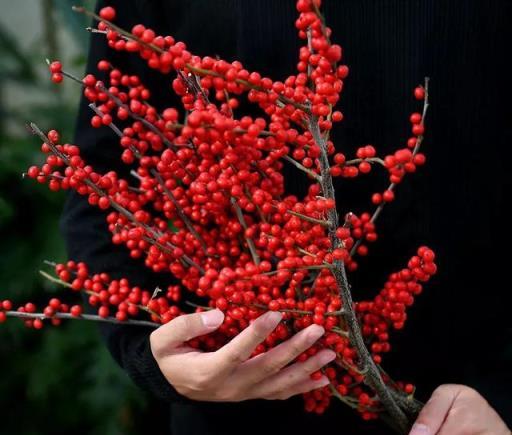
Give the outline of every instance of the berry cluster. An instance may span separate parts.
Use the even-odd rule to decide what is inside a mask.
[[[340,64],[343,49],[331,41],[331,33],[319,11],[321,0],[298,0],[296,28],[302,41],[296,73],[282,82],[246,70],[240,62],[192,55],[184,43],[139,24],[127,32],[114,24],[115,10],[109,6],[96,15],[77,7],[99,21],[96,32],[103,33],[112,50],[134,53],[146,61],[149,67],[174,76],[172,88],[181,99],[185,113],[171,107],[159,113],[151,104],[151,93],[137,76],[125,74],[105,60],[98,62],[101,79],[89,73],[82,79],[74,78],[56,61],[49,64],[52,79],[56,84],[66,77],[78,82],[92,111],[91,124],[93,128],[111,128],[118,137],[122,163],[135,167],[133,179],[122,179],[116,172],[98,173],[81,157],[79,147],[61,142],[57,130],[44,133],[32,124],[33,131],[41,138],[46,163],[29,168],[27,175],[53,190],[71,189],[86,197],[90,205],[108,211],[106,218],[114,244],[124,244],[132,256],[156,272],[169,272],[181,285],[170,286],[165,294],[152,293],[130,285],[126,279],[111,279],[107,273],[90,274],[85,264],[72,262],[55,266],[56,279],[72,290],[87,293],[89,304],[103,321],[133,322],[145,312],[153,324],[165,323],[180,315],[188,292],[206,300],[198,310],[216,308],[226,312],[223,326],[213,334],[191,341],[191,345],[210,350],[217,349],[267,310],[284,312],[284,321],[254,352],[263,353],[313,323],[324,326],[326,333],[317,344],[298,358],[302,362],[326,346],[337,352],[338,360],[324,371],[332,385],[305,395],[306,410],[322,413],[334,395],[360,412],[368,420],[385,411],[397,419],[405,414],[397,398],[413,393],[413,386],[392,382],[379,367],[383,354],[390,351],[389,330],[403,328],[407,309],[436,270],[433,251],[422,246],[404,269],[391,275],[383,290],[372,300],[353,303],[345,272],[357,269],[357,257],[368,254],[368,243],[377,241],[377,219],[385,204],[395,199],[396,186],[426,160],[420,151],[425,129],[424,121],[428,106],[428,83],[415,89],[414,95],[423,105],[423,113],[411,114],[412,135],[404,147],[381,159],[372,145],[361,146],[353,157],[346,157],[329,137],[334,124],[343,120],[342,112],[335,111],[349,68]],[[376,164],[388,172],[390,185],[368,199],[377,209],[357,215],[348,210],[342,223],[336,213],[347,205],[334,202],[333,177],[352,178],[370,173]],[[56,326],[65,317],[84,317],[81,307],[52,299],[40,314],[30,302],[14,313],[8,300],[0,306],[0,323],[9,315],[24,317],[27,325],[39,329],[47,319]],[[286,164],[309,179],[308,193],[302,198],[285,193],[283,171]],[[261,117],[234,116],[242,97],[260,107]]]

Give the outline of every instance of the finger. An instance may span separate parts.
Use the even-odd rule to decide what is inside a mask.
[[[318,325],[312,325],[301,331],[285,342],[270,350],[259,357],[248,361],[244,365],[245,378],[249,384],[259,382],[275,374],[312,346],[324,333],[324,329]]]
[[[267,312],[255,320],[245,329],[228,343],[215,352],[214,358],[217,362],[217,369],[219,373],[226,371],[231,371],[236,367],[248,359],[256,347],[267,338],[270,333],[277,327],[282,318],[282,314],[278,312]]]
[[[256,395],[260,397],[265,397],[269,395],[278,395],[283,392],[296,391],[299,385],[309,385],[311,380],[310,375],[317,371],[336,358],[336,353],[331,350],[326,349],[319,352],[315,355],[304,362],[298,362],[280,371],[275,375],[268,378],[262,382],[257,384],[254,390]],[[298,391],[293,394],[299,394]]]
[[[500,417],[485,399],[476,391],[466,386],[460,386],[456,399],[440,429],[437,435],[476,434],[511,434]]]
[[[437,434],[456,399],[459,390],[455,385],[445,385],[436,389],[427,403],[420,413],[409,435],[433,435]]]
[[[330,381],[326,376],[322,376],[319,380],[308,379],[292,387],[288,390],[285,390],[279,398],[287,399],[293,396],[306,393],[329,385]]]
[[[179,316],[168,323],[160,327],[151,334],[150,340],[153,353],[160,354],[177,347],[183,343],[196,337],[207,334],[217,329],[222,323],[224,319],[224,314],[219,310],[211,310],[209,311]]]

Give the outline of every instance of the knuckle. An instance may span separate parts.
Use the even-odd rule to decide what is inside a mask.
[[[245,360],[245,358],[242,352],[238,350],[234,350],[230,352],[229,352],[226,357],[229,363],[233,365],[237,365],[242,364]]]
[[[307,347],[303,345],[304,344],[294,341],[290,343],[290,348],[288,356],[290,359],[294,358],[302,353],[306,348]]]
[[[298,365],[298,369],[302,375],[309,375],[317,370],[314,361],[310,360],[307,361],[302,363],[297,363]]]
[[[188,328],[191,324],[192,319],[191,319],[190,315],[182,315],[184,316],[179,316],[174,319],[171,321],[172,325],[175,329],[184,329]]]
[[[255,341],[261,342],[265,340],[267,337],[269,333],[268,329],[263,323],[256,321],[249,326],[250,329],[251,327],[251,333]]]
[[[315,355],[315,356],[308,358],[306,361],[297,363],[303,370],[303,371],[308,373],[309,374],[320,369],[322,367],[322,363],[319,355]]]
[[[265,375],[269,376],[274,374],[278,372],[280,369],[280,364],[279,364],[274,360],[270,360],[265,362],[265,364],[263,364],[262,369]]]

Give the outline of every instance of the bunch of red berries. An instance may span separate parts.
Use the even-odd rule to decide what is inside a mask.
[[[428,106],[428,82],[414,90],[414,97],[422,103],[424,112],[411,114],[412,135],[403,148],[381,159],[372,145],[361,146],[354,156],[346,156],[329,137],[334,124],[344,119],[342,113],[335,110],[349,69],[341,64],[342,48],[331,42],[331,33],[320,14],[320,0],[298,0],[296,28],[302,41],[296,73],[282,82],[245,69],[240,62],[192,55],[185,44],[139,24],[127,32],[114,24],[115,10],[109,7],[99,12],[97,32],[104,33],[110,48],[139,55],[151,68],[173,77],[172,88],[181,98],[184,112],[171,107],[159,113],[151,104],[151,93],[136,76],[124,73],[104,59],[97,64],[102,80],[89,73],[81,80],[64,71],[59,61],[49,64],[53,82],[60,83],[65,76],[79,83],[91,109],[91,125],[95,128],[110,128],[118,137],[122,163],[135,166],[132,179],[122,179],[116,172],[98,173],[81,156],[79,147],[62,142],[55,129],[45,134],[32,124],[33,131],[41,138],[46,163],[28,169],[28,177],[49,185],[50,190],[71,189],[86,197],[90,205],[108,211],[106,216],[113,243],[125,245],[131,255],[156,272],[167,272],[180,281],[162,294],[145,291],[123,279],[111,279],[107,273],[90,274],[85,264],[71,261],[55,266],[55,279],[75,292],[85,292],[90,306],[98,312],[88,317],[105,321],[138,322],[144,313],[153,324],[166,323],[180,315],[190,291],[206,301],[200,309],[218,308],[226,314],[224,324],[214,334],[191,341],[193,346],[216,350],[267,310],[284,312],[284,321],[255,351],[263,353],[313,323],[324,326],[325,336],[298,359],[302,362],[327,346],[339,356],[325,371],[332,385],[305,395],[306,410],[322,413],[334,395],[370,419],[385,411],[393,413],[393,397],[407,398],[414,387],[392,382],[379,367],[383,354],[390,351],[389,330],[403,328],[408,308],[436,270],[433,251],[423,246],[402,271],[392,274],[375,300],[352,303],[346,272],[357,269],[357,257],[368,254],[368,244],[377,241],[377,220],[385,204],[394,200],[397,185],[426,161],[420,150],[425,130],[424,121]],[[347,209],[341,222],[337,212],[348,205],[335,203],[333,177],[353,178],[376,170],[376,164],[388,172],[390,184],[368,200],[376,209],[356,215]],[[27,325],[38,329],[47,321],[57,326],[62,318],[86,316],[79,305],[69,306],[54,298],[40,314],[30,302],[13,314],[9,300],[0,305],[0,323],[9,315],[24,317]],[[309,181],[308,193],[302,198],[285,193],[283,167],[290,164]],[[246,98],[262,110],[261,117],[235,116],[241,98]]]

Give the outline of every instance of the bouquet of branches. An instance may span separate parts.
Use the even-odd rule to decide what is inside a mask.
[[[330,136],[334,124],[343,121],[343,114],[336,109],[349,69],[342,61],[342,47],[331,42],[331,31],[320,12],[321,0],[298,0],[296,27],[303,44],[298,55],[297,72],[280,82],[246,69],[240,62],[196,56],[171,36],[160,36],[140,23],[128,31],[115,25],[116,10],[106,6],[98,15],[78,6],[74,10],[94,18],[98,26],[88,30],[103,34],[111,48],[146,60],[148,67],[168,76],[174,92],[180,97],[183,108],[169,107],[159,113],[151,104],[151,94],[138,77],[125,74],[104,59],[97,66],[109,78],[103,82],[90,73],[81,80],[65,70],[59,61],[48,61],[52,82],[59,83],[65,78],[77,82],[90,105],[92,127],[112,129],[119,138],[121,161],[131,168],[131,179],[123,179],[115,172],[99,173],[83,159],[78,146],[63,142],[55,129],[46,133],[33,123],[28,127],[41,141],[46,163],[29,168],[26,175],[53,190],[71,189],[86,197],[90,205],[104,210],[114,245],[125,245],[133,259],[140,259],[151,271],[171,274],[178,284],[154,291],[142,289],[125,279],[113,279],[106,273],[91,273],[85,263],[72,261],[52,265],[55,273],[44,276],[84,296],[72,306],[54,297],[41,311],[30,301],[14,310],[11,300],[0,301],[0,323],[11,317],[22,318],[27,326],[41,330],[45,324],[59,325],[63,319],[78,319],[158,327],[191,310],[223,310],[226,319],[216,332],[190,341],[189,345],[207,351],[217,350],[268,310],[282,312],[282,322],[253,354],[263,353],[312,324],[322,325],[326,334],[297,360],[304,361],[326,348],[336,352],[336,359],[325,368],[311,375],[313,379],[327,378],[327,385],[304,395],[305,410],[322,414],[334,397],[359,412],[364,419],[382,418],[401,433],[405,433],[423,405],[414,398],[414,385],[392,380],[381,366],[384,355],[390,351],[390,332],[404,327],[408,310],[436,270],[434,251],[422,245],[403,268],[392,273],[372,300],[353,301],[348,275],[358,268],[358,256],[366,256],[369,245],[377,240],[377,221],[387,203],[392,202],[403,178],[426,162],[422,149],[428,105],[428,78],[412,94],[419,103],[418,112],[410,115],[411,138],[392,155],[380,156],[372,145],[361,146],[354,155],[346,155]],[[368,199],[368,211],[357,215],[335,198],[334,180],[368,176],[375,171],[386,171],[390,182]],[[303,197],[286,194],[283,169],[287,165],[303,177],[309,188]],[[259,118],[238,113],[243,98],[261,110]],[[187,300],[190,293],[204,302],[200,305]],[[84,304],[94,309],[86,315]]]

